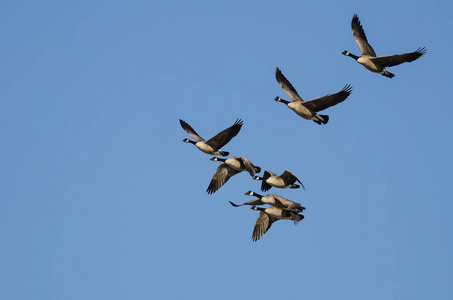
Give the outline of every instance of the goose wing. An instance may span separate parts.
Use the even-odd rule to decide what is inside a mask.
[[[240,205],[234,203],[230,201],[229,201],[231,205],[234,205],[232,206],[237,207],[245,205],[263,205],[266,203],[263,203],[261,199],[258,198],[258,199],[253,200],[242,204],[238,204]]]
[[[304,106],[316,112],[321,111],[327,108],[335,105],[342,102],[351,94],[352,90],[352,86],[348,84],[339,92],[334,94],[332,94],[328,95],[314,99],[308,101],[303,103]]]
[[[368,42],[364,31],[358,17],[355,13],[352,19],[351,26],[351,27],[353,34],[353,36],[355,40],[360,48],[362,55],[369,55],[373,57],[377,56],[376,55],[374,50]]]
[[[252,177],[255,176],[255,166],[246,158],[241,156],[240,159],[242,160],[242,164],[243,162],[245,168],[249,173]]]
[[[259,240],[269,229],[274,222],[278,220],[262,211],[261,211],[259,216],[257,219],[253,232],[252,236],[252,240],[255,241]]]
[[[303,188],[305,189],[305,188],[301,181],[292,173],[286,170],[279,176],[285,181],[283,182],[290,184],[294,184],[296,181],[300,183]]]
[[[381,66],[384,67],[390,67],[398,65],[405,62],[411,62],[419,58],[426,53],[426,48],[422,47],[413,52],[409,53],[400,54],[384,56],[370,58],[370,60],[376,64]]]
[[[220,164],[212,178],[212,179],[206,191],[209,194],[213,194],[229,180],[231,176],[233,176],[241,172],[236,170],[235,170],[224,163]]]
[[[301,204],[290,200],[283,197],[277,195],[273,195],[274,199],[282,204],[286,209],[295,211],[300,212],[301,212],[306,209],[305,207],[301,206]]]
[[[243,120],[237,119],[233,125],[219,133],[207,141],[207,144],[214,147],[218,149],[220,149],[225,145],[234,137],[238,134],[243,124]]]
[[[266,170],[263,175],[263,178],[261,188],[262,191],[265,192],[272,188],[273,187],[266,182],[266,181],[270,176],[275,175],[275,174],[271,172]]]
[[[277,81],[282,88],[285,93],[289,96],[292,101],[304,101],[286,77],[282,74],[281,70],[277,67],[276,70],[275,74]]]
[[[197,142],[204,141],[204,139],[198,135],[194,129],[188,124],[187,123],[180,119],[179,119],[181,126],[192,138],[194,138]]]

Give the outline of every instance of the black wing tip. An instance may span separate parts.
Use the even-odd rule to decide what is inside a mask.
[[[351,24],[353,27],[355,23],[357,26],[361,26],[361,24],[359,18],[357,14],[354,14],[351,22]]]
[[[238,207],[242,205],[240,205],[236,204],[231,201],[228,202],[234,207]]]
[[[345,85],[341,91],[341,92],[345,92],[349,94],[351,94],[352,90],[353,90],[353,86],[352,85],[348,83],[348,84]]]
[[[415,52],[419,53],[420,55],[421,56],[427,53],[427,51],[426,47],[419,47]]]
[[[242,126],[243,124],[243,120],[238,118],[238,120],[237,118],[234,124],[234,125],[238,126]]]
[[[211,183],[208,187],[206,191],[206,193],[208,193],[210,195],[214,194],[220,187],[217,187],[215,184]]]

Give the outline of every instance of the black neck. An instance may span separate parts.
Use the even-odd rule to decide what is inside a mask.
[[[263,196],[254,192],[253,191],[253,196],[255,196],[259,198],[260,200]]]
[[[359,58],[359,57],[351,53],[349,53],[349,56],[356,60]]]
[[[292,102],[290,101],[285,100],[281,98],[280,98],[280,101],[278,102],[281,102],[287,105],[288,104]]]

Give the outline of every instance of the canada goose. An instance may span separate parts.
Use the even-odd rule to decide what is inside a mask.
[[[410,53],[391,55],[376,57],[376,54],[374,50],[368,42],[364,31],[358,17],[355,13],[352,19],[351,26],[354,38],[360,48],[362,54],[359,57],[346,50],[341,53],[351,57],[370,71],[377,73],[390,78],[394,77],[395,75],[386,70],[386,67],[390,67],[398,65],[405,62],[411,62],[417,59],[426,53],[426,49],[422,46],[414,52]]]
[[[246,205],[262,205],[267,204],[281,209],[290,211],[295,212],[301,212],[307,208],[304,207],[300,205],[302,204],[287,199],[280,196],[274,194],[270,194],[263,196],[252,191],[249,191],[244,195],[255,196],[259,198],[239,205],[234,203],[230,201],[229,203],[235,207]]]
[[[263,175],[263,177],[256,176],[251,179],[258,180],[262,180],[261,191],[265,192],[272,188],[270,187],[283,188],[300,188],[300,186],[295,183],[296,181],[300,183],[305,190],[304,186],[301,182],[294,174],[286,170],[282,174],[278,176],[270,171],[266,170]]]
[[[180,123],[182,128],[192,137],[197,141],[188,140],[187,138],[183,139],[183,142],[190,143],[194,144],[197,148],[203,152],[208,154],[215,155],[228,156],[229,152],[224,151],[220,150],[223,146],[227,144],[230,140],[238,134],[243,124],[243,120],[237,119],[233,125],[219,133],[207,141],[200,137],[190,125],[180,119]]]
[[[305,102],[292,85],[282,73],[280,69],[277,66],[275,74],[277,81],[287,95],[290,97],[291,101],[285,100],[277,96],[274,100],[285,104],[298,115],[305,119],[312,120],[319,125],[328,123],[329,115],[320,115],[316,113],[337,104],[345,100],[352,92],[352,86],[348,84],[339,92],[334,94],[325,96],[310,100]]]
[[[216,157],[213,157],[209,160],[216,161],[220,161],[224,163],[220,164],[212,178],[206,192],[209,194],[213,194],[229,180],[229,178],[243,171],[248,171],[251,176],[255,176],[255,173],[261,172],[261,168],[252,164],[247,158],[243,157],[231,157],[224,159]]]
[[[251,209],[255,210],[259,210],[260,212],[259,216],[256,221],[252,236],[252,240],[255,241],[259,240],[269,229],[274,222],[280,220],[284,219],[293,220],[296,226],[305,216],[288,211],[284,210],[274,207],[263,208],[255,206],[252,206]]]

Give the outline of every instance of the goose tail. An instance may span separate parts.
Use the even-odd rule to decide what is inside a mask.
[[[329,116],[327,115],[317,115],[315,120],[314,118],[313,120],[314,122],[320,125],[325,124],[327,124],[329,119]]]
[[[394,74],[389,72],[390,71],[384,70],[381,74],[386,77],[391,78],[393,78],[395,75]]]

